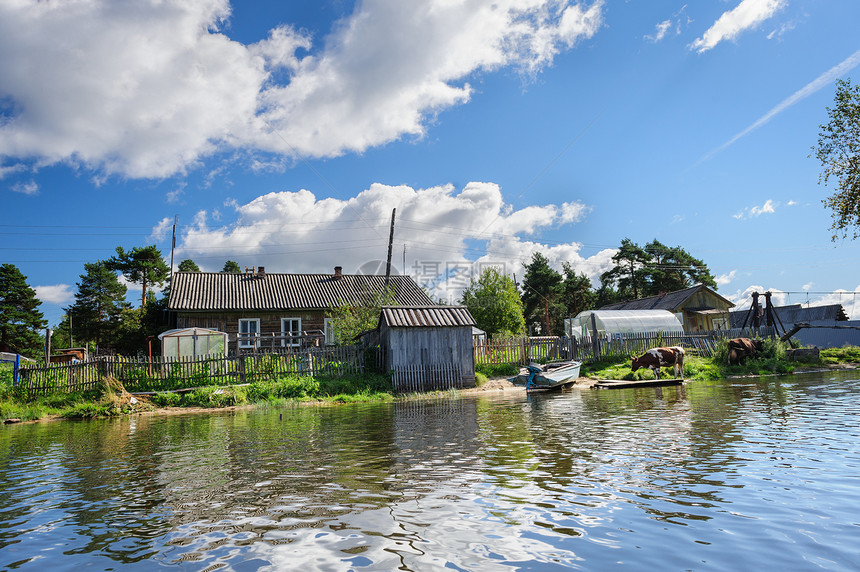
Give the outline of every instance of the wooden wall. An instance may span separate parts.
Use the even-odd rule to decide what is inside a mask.
[[[380,342],[384,349],[386,368],[391,371],[417,366],[431,366],[456,365],[463,371],[461,387],[474,386],[474,357],[471,327],[426,327],[390,328],[383,324],[381,328]]]
[[[726,301],[714,296],[705,290],[700,290],[687,301],[681,309],[684,314],[684,323],[685,331],[710,331],[714,329],[713,318],[723,318],[728,325],[730,305]],[[720,309],[725,313],[718,315],[709,314],[707,315],[697,314],[687,311],[688,308],[699,310],[705,308]]]
[[[303,331],[315,331],[324,332],[324,320],[327,316],[325,311],[303,310],[305,311],[284,311],[260,313],[246,312],[212,312],[178,313],[176,328],[182,328],[197,327],[213,329],[228,333],[228,346],[231,351],[235,351],[240,318],[260,318],[260,333],[264,336],[281,333],[281,318],[301,318],[302,322],[301,326]]]

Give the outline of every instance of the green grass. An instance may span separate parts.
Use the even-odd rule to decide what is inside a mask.
[[[767,339],[764,343],[763,351],[755,358],[750,358],[742,365],[729,366],[727,362],[728,350],[727,339],[718,342],[712,357],[704,358],[687,354],[685,361],[685,379],[691,380],[710,381],[735,376],[754,375],[786,374],[794,371],[796,364],[785,359],[786,345],[778,340]],[[581,375],[601,379],[638,380],[654,379],[654,375],[649,369],[640,369],[635,372],[631,371],[630,358],[613,357],[595,363],[583,365]],[[670,367],[661,369],[662,377],[674,374]]]
[[[513,364],[506,363],[502,364],[478,364],[475,368],[476,373],[482,374],[488,378],[501,377],[509,377],[516,376],[519,372],[519,367]]]
[[[822,363],[830,365],[841,364],[860,364],[860,347],[854,346],[847,346],[840,348],[834,348],[822,349],[820,352],[820,358]]]

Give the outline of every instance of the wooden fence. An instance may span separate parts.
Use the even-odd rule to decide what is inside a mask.
[[[463,374],[459,363],[446,364],[426,365],[416,364],[400,367],[392,372],[392,383],[395,391],[401,393],[442,390],[460,388]]]
[[[275,352],[234,356],[212,355],[193,358],[167,358],[159,356],[148,358],[136,358],[117,356],[104,356],[74,364],[52,364],[48,366],[20,367],[19,389],[28,396],[44,395],[57,392],[75,392],[92,390],[98,387],[104,377],[111,376],[120,381],[129,392],[154,392],[196,387],[241,384],[270,379],[289,374],[339,377],[363,373],[365,369],[365,350],[359,346],[313,347],[297,351],[286,350]]]
[[[720,330],[709,332],[659,334],[651,333],[636,333],[619,335],[609,339],[587,340],[579,342],[574,338],[544,338],[532,339],[528,338],[509,340],[501,342],[485,342],[476,340],[474,344],[475,364],[503,364],[526,365],[532,362],[575,360],[587,363],[610,357],[629,357],[641,354],[651,348],[661,346],[683,346],[690,354],[706,357],[710,357],[718,340],[722,338],[769,336],[774,333],[772,328],[761,328],[757,330],[747,329]]]

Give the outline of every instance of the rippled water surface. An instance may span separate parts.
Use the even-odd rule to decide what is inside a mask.
[[[309,407],[82,422],[56,422],[2,427],[0,436],[0,569],[48,570],[176,568],[186,570],[426,570],[555,569],[860,570],[860,375],[847,372],[692,384],[679,388],[567,392],[527,397],[523,394],[449,398],[420,402],[317,408]]]

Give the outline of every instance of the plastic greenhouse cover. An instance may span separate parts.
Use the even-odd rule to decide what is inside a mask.
[[[647,333],[661,331],[666,332],[683,331],[683,326],[676,316],[667,310],[594,310],[582,312],[571,320],[567,333],[578,338],[589,337],[592,329],[591,316],[594,315],[597,328],[599,334],[611,336],[615,334]]]

